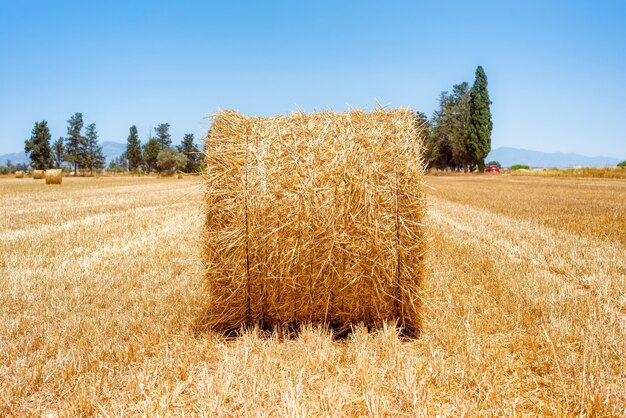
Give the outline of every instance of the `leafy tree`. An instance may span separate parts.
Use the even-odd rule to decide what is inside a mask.
[[[626,168],[626,160],[624,161],[623,161],[617,164],[617,167]]]
[[[86,137],[85,167],[90,168],[90,174],[93,175],[93,168],[99,169],[104,168],[104,166],[106,159],[103,153],[102,148],[98,143],[98,136],[95,123],[91,123],[86,129],[85,139]]]
[[[64,141],[63,137],[59,137],[52,145],[52,153],[54,165],[55,168],[61,168],[65,157],[65,152]]]
[[[169,132],[170,127],[169,123],[162,123],[155,128],[156,133],[156,137],[162,149],[169,147],[171,147],[171,136]]]
[[[453,168],[466,170],[470,169],[467,151],[467,124],[469,117],[469,91],[467,82],[453,86],[453,93],[445,91],[440,94],[440,107],[435,113],[433,119],[433,126],[427,149],[433,154],[429,156],[429,167],[442,169]]]
[[[78,167],[84,164],[85,160],[86,146],[86,140],[84,136],[82,136],[81,131],[84,125],[82,113],[75,113],[68,121],[68,129],[67,131],[69,136],[66,139],[65,156],[65,160],[74,166],[74,175],[77,176]]]
[[[470,92],[469,108],[468,141],[468,151],[471,162],[479,167],[480,171],[484,171],[485,166],[484,160],[491,150],[491,134],[493,126],[490,109],[491,102],[489,96],[487,88],[487,78],[482,66],[478,66],[475,75],[475,80]]]
[[[183,154],[178,152],[171,148],[165,148],[159,152],[157,159],[157,166],[161,172],[164,172],[171,176],[175,171],[184,167],[187,163],[187,157]]]
[[[182,166],[182,171],[189,173],[199,171],[202,159],[200,151],[194,142],[194,134],[185,134],[181,143],[177,148],[179,152],[186,156],[187,162],[183,168]]]
[[[161,150],[161,146],[158,139],[153,137],[154,138],[150,138],[143,148],[143,156],[146,166],[148,174],[152,169],[156,170],[157,166],[157,162],[158,156]]]
[[[53,165],[52,151],[50,145],[51,136],[46,120],[40,122],[36,122],[29,139],[25,141],[25,152],[29,155],[33,169],[44,170],[52,167]]]
[[[423,141],[422,145],[424,150],[423,154],[427,169],[428,168],[433,168],[440,152],[439,145],[435,140],[432,131],[433,127],[432,123],[424,113],[420,112],[416,112],[415,117],[415,122],[418,129],[422,133]]]
[[[449,138],[451,146],[453,162],[456,167],[465,171],[468,171],[472,169],[471,159],[468,153],[467,132],[467,128],[469,120],[469,87],[467,81],[453,86],[453,91],[450,100],[448,110],[448,120],[450,124]]]
[[[128,169],[131,171],[136,171],[143,162],[142,155],[141,143],[138,136],[138,132],[136,127],[134,124],[130,129],[129,135],[127,141],[126,157],[128,161]]]

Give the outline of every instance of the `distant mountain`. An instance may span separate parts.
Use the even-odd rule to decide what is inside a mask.
[[[589,167],[597,167],[614,166],[621,161],[615,158],[606,157],[602,156],[590,157],[572,153],[563,153],[559,152],[553,153],[548,153],[508,147],[503,147],[492,150],[485,161],[487,162],[494,160],[500,162],[505,168],[514,164],[523,164],[535,168],[565,168],[582,166]]]
[[[508,147],[501,147],[493,150],[487,157],[486,162],[493,160],[499,161],[505,168],[514,164],[523,164],[538,168],[543,167],[549,168],[553,167],[564,168],[582,166],[593,167],[614,166],[622,160],[602,156],[590,157],[572,153],[548,153]],[[107,164],[113,159],[116,158],[126,150],[126,144],[110,141],[106,141],[101,143],[106,158]],[[12,164],[23,163],[29,164],[31,162],[24,152],[0,155],[0,165],[5,165],[7,160],[11,160]]]
[[[126,151],[126,144],[109,141],[105,141],[100,144],[102,146],[103,152],[106,157],[107,164],[112,160],[118,157]]]
[[[24,152],[20,152],[22,153],[12,153],[0,155],[0,165],[6,165],[7,161],[9,161],[14,165],[19,163],[30,164],[30,160]]]

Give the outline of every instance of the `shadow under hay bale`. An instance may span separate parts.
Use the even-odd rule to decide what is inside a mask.
[[[277,326],[297,328],[306,323],[324,323],[339,335],[361,323],[371,328],[381,328],[383,323],[396,321],[405,335],[415,335],[419,330],[419,287],[424,271],[424,241],[422,221],[425,209],[421,136],[413,112],[407,109],[388,110],[377,109],[372,112],[353,111],[339,114],[328,112],[313,114],[296,113],[272,118],[246,117],[230,110],[215,115],[205,150],[207,191],[205,196],[206,214],[204,253],[209,302],[205,321],[209,328],[227,333],[252,325],[267,329]]]
[[[33,170],[33,179],[44,179],[45,175],[45,171],[43,170]]]
[[[62,169],[50,169],[45,171],[45,180],[46,184],[61,184],[63,179],[62,173]]]
[[[18,178],[24,178],[25,174],[24,171],[19,170],[15,172],[15,177]]]

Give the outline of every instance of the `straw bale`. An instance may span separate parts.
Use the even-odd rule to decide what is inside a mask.
[[[25,173],[24,172],[24,171],[19,170],[15,172],[15,177],[18,178],[24,178]]]
[[[61,184],[63,179],[62,173],[62,169],[49,169],[45,171],[45,178],[46,184]]]
[[[43,179],[45,176],[45,171],[43,170],[33,170],[33,179]]]
[[[369,113],[357,110],[338,114],[331,112],[310,114],[298,113],[270,118],[246,117],[232,110],[216,114],[205,145],[206,182],[204,251],[209,302],[207,323],[213,330],[229,331],[255,324],[263,327],[300,325],[307,322],[327,324],[339,331],[345,331],[358,322],[378,328],[385,321],[397,321],[406,334],[412,335],[419,330],[419,287],[424,271],[424,240],[422,220],[425,212],[421,128],[416,125],[414,114],[410,109],[387,110],[379,108]]]

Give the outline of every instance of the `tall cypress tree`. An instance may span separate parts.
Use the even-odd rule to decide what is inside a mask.
[[[126,157],[128,162],[129,171],[136,171],[143,161],[142,156],[142,152],[141,143],[139,138],[137,129],[135,125],[130,127],[129,135],[127,141]]]
[[[87,167],[90,169],[90,174],[93,175],[93,169],[103,168],[106,159],[103,153],[102,148],[98,143],[98,136],[95,122],[86,127],[86,142],[85,165]]]
[[[31,160],[32,169],[43,170],[53,167],[53,163],[52,152],[50,144],[51,135],[46,120],[40,122],[36,122],[29,139],[25,141],[25,151],[29,156]]]
[[[468,129],[468,150],[473,163],[478,166],[481,172],[485,169],[484,160],[491,150],[491,134],[493,125],[491,117],[490,107],[491,103],[487,88],[487,78],[482,66],[478,66],[476,70],[474,83],[470,91],[470,115]]]
[[[66,161],[70,162],[74,167],[74,174],[76,177],[78,167],[84,164],[85,160],[86,144],[86,140],[84,136],[82,136],[81,131],[84,125],[82,113],[75,113],[68,121],[68,126],[67,131],[69,136],[66,139]]]

